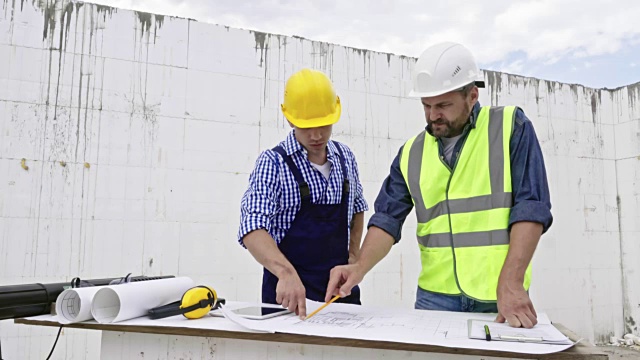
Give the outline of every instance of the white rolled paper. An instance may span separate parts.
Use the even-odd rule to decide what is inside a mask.
[[[160,306],[165,305],[172,302],[179,301],[187,290],[195,286],[193,280],[187,277],[174,278],[145,281],[103,287],[95,294],[91,308],[91,312],[94,319],[100,323],[114,323],[147,315],[148,310]]]
[[[91,287],[75,288],[65,290],[57,297],[56,304],[57,321],[62,324],[67,324],[89,320],[93,319],[91,311],[92,302],[95,295],[102,287],[96,286]]]

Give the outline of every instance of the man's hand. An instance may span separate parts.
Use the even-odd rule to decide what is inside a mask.
[[[526,270],[532,258],[543,230],[543,225],[533,222],[518,222],[513,224],[511,229],[509,250],[500,275],[497,288],[497,295],[498,315],[495,321],[503,323],[506,319],[510,326],[530,328],[537,324],[537,314],[529,297],[523,286]]]
[[[354,252],[350,253],[350,264],[335,267],[331,270],[325,300],[327,302],[336,295],[343,297],[350,295],[352,288],[361,282],[365,274],[376,264],[387,255],[394,243],[394,238],[382,229],[375,226],[370,226],[361,249],[358,253]],[[351,265],[352,260],[356,261]]]
[[[531,301],[527,293],[524,289],[522,283],[514,282],[500,281],[497,290],[497,295],[498,315],[495,321],[502,323],[506,321],[513,327],[518,327],[531,328],[537,324],[537,314]]]
[[[296,270],[293,266],[279,249],[274,240],[264,229],[258,229],[247,234],[243,239],[244,244],[256,260],[278,278],[278,282],[276,286],[276,302],[282,305],[298,315],[303,319],[306,315],[306,291],[298,275]]]
[[[364,277],[364,273],[358,264],[353,264],[349,265],[336,266],[331,270],[325,298],[325,302],[327,302],[336,295],[343,297],[349,296],[353,287],[360,283]]]
[[[291,273],[293,274],[288,274],[279,278],[276,288],[276,302],[287,308],[303,319],[306,317],[306,291],[297,273]]]

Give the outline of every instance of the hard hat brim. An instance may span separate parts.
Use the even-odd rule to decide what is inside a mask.
[[[409,98],[416,98],[433,97],[445,94],[454,91],[461,89],[461,85],[456,85],[449,88],[443,90],[428,92],[417,92],[412,89],[408,95]],[[485,88],[485,83],[481,80],[477,81],[474,81],[474,85],[480,88]]]
[[[321,127],[331,125],[337,123],[340,118],[341,114],[341,105],[339,101],[336,105],[335,112],[326,116],[317,118],[309,119],[299,119],[295,117],[283,109],[282,111],[286,119],[290,122],[296,127],[301,128],[310,128]]]

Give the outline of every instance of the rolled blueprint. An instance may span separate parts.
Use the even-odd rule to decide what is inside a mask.
[[[55,304],[58,323],[67,324],[94,319],[91,310],[92,302],[96,293],[104,287],[95,286],[91,287],[75,288],[64,290],[58,297]]]
[[[165,279],[152,281],[101,287],[101,289],[95,294],[91,308],[91,312],[95,320],[101,323],[112,323],[126,320],[146,315],[150,309],[180,300],[185,291],[195,286],[193,280],[187,277],[177,277],[179,278]]]

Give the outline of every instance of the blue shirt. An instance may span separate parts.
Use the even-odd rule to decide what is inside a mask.
[[[238,236],[239,243],[244,246],[242,239],[249,232],[260,229],[266,230],[278,244],[284,238],[301,206],[301,200],[298,185],[282,157],[271,149],[262,152],[258,158],[254,169],[249,178],[249,185],[241,201],[241,215]],[[338,151],[335,145],[340,146],[345,158],[345,162],[350,188],[348,199],[348,224],[350,224],[354,214],[368,210],[368,206],[364,198],[355,157],[350,149],[345,145],[337,142],[329,141],[327,147],[327,159],[332,164],[328,180],[314,167],[308,159],[308,153],[296,139],[293,130],[280,145],[292,159],[300,171],[304,179],[308,183],[312,202],[316,204],[340,204],[342,195],[343,177]]]
[[[550,196],[543,156],[539,143],[532,124],[520,108],[516,111],[514,128],[510,142],[510,148],[512,191],[514,202],[510,215],[509,226],[517,222],[525,221],[543,224],[543,232],[546,232],[552,223]],[[379,227],[391,235],[396,242],[400,240],[402,226],[406,218],[413,208],[413,203],[410,193],[400,169],[401,148],[391,165],[390,173],[383,183],[374,205],[375,213],[369,220],[368,227],[373,226]],[[456,159],[469,132],[475,130],[475,122],[481,107],[477,102],[471,114],[469,123],[464,128],[463,135],[457,142],[448,165],[455,164]],[[443,153],[443,142],[438,138],[441,156]],[[431,133],[428,126],[427,131]]]

